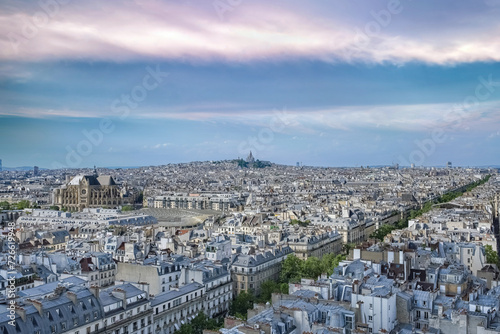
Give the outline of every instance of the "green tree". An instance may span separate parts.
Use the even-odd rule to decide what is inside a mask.
[[[498,253],[494,251],[491,245],[486,245],[485,248],[486,262],[491,264],[495,264],[498,265],[499,263],[499,258]]]
[[[334,270],[339,264],[342,261],[346,259],[346,255],[340,254],[334,255],[336,254],[331,253],[330,254],[326,254],[322,257],[321,261],[321,265],[325,274],[326,272],[328,276],[332,275]]]
[[[397,227],[387,224],[385,225],[383,225],[370,235],[370,238],[375,238],[381,241],[383,241],[384,237],[393,231]]]
[[[323,269],[321,261],[316,257],[308,257],[303,266],[303,276],[307,278],[316,279],[323,273]]]
[[[193,326],[191,324],[187,323],[180,326],[179,330],[175,331],[176,334],[193,334],[194,332]]]
[[[342,251],[345,255],[349,255],[349,253],[351,249],[355,248],[356,245],[353,243],[344,243],[342,247]]]
[[[254,298],[253,294],[243,291],[234,299],[230,306],[229,313],[231,315],[239,317],[246,320],[246,318],[247,310],[253,308]]]
[[[281,281],[287,283],[298,283],[302,277],[303,267],[304,262],[294,255],[289,255],[282,263],[282,267],[280,277]]]
[[[9,203],[10,202],[5,201],[1,201],[3,202],[0,202],[0,209],[3,210],[10,210],[10,206],[11,207]]]
[[[280,293],[285,294],[289,294],[289,287],[288,283],[282,283],[279,285],[280,289]]]
[[[21,201],[15,204],[16,209],[18,210],[22,210],[28,208],[30,208],[30,201],[26,200],[21,200]]]
[[[122,206],[121,212],[122,211],[133,211],[134,209],[134,207],[130,205],[126,205]]]
[[[48,208],[51,210],[55,210],[59,211],[59,207],[54,205],[53,205]]]
[[[295,219],[292,219],[290,222],[291,225],[298,225],[304,227],[305,227],[309,226],[311,222],[310,221],[310,220],[303,221]]]
[[[176,333],[185,334],[189,333],[190,334],[202,334],[204,329],[215,330],[221,327],[218,322],[214,319],[208,318],[202,311],[189,323],[183,324]]]
[[[280,284],[272,280],[268,280],[268,281],[263,282],[260,287],[261,291],[259,298],[256,300],[260,303],[264,303],[270,301],[271,301],[272,293],[279,293],[281,292],[281,288]]]

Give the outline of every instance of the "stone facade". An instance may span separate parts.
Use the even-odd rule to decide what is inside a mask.
[[[53,198],[53,204],[57,206],[61,209],[65,208],[71,211],[81,211],[85,208],[91,208],[106,207],[115,208],[123,204],[123,199],[119,187],[111,176],[99,176],[95,170],[93,175],[80,175],[75,177],[64,185],[58,188],[54,189]]]

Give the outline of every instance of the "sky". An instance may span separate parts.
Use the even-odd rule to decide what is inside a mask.
[[[283,164],[319,166],[355,166],[392,165],[441,166],[450,161],[456,166],[500,165],[500,0],[384,0],[274,0],[157,0],[103,1],[47,0],[35,1],[3,0],[0,5],[0,156],[4,166],[38,166],[48,168],[63,168],[160,165],[170,163],[245,158],[251,150],[255,158]]]

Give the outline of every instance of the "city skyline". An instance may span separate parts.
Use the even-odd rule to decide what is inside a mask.
[[[112,3],[47,1],[38,3],[7,1],[2,4],[0,71],[0,138],[4,144],[0,158],[7,167],[35,165],[45,168],[107,166],[141,166],[194,161],[222,160],[243,157],[251,150],[258,159],[290,165],[300,161],[309,166],[421,165],[425,166],[444,165],[451,160],[454,166],[498,165],[500,130],[500,43],[497,20],[500,10],[500,2],[495,0],[430,2],[398,1],[366,1],[325,3],[220,1],[197,3],[190,1],[138,1]]]

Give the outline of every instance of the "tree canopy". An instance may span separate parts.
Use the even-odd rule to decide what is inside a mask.
[[[485,248],[486,261],[487,263],[499,265],[499,257],[498,253],[494,251],[491,245],[486,245]]]
[[[340,262],[347,257],[343,254],[331,254],[326,254],[320,259],[316,257],[310,257],[306,260],[302,260],[294,255],[290,255],[283,261],[280,279],[282,283],[299,283],[302,278],[317,279],[320,275],[324,273],[328,275],[332,274],[335,267],[337,267]]]
[[[204,329],[212,330],[216,330],[221,328],[221,324],[218,323],[215,319],[209,318],[201,311],[190,323],[182,324],[179,330],[174,333],[179,334],[202,334]]]
[[[229,314],[238,318],[246,320],[247,314],[248,309],[252,309],[255,298],[253,294],[243,291],[234,299],[230,306]]]

